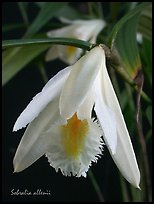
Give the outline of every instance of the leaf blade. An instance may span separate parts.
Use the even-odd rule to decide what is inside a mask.
[[[38,32],[52,17],[56,16],[56,13],[61,9],[68,3],[66,2],[59,2],[61,3],[53,2],[50,2],[46,3],[42,6],[40,11],[27,31],[25,35],[25,37],[28,37]]]
[[[2,61],[2,85],[4,85],[11,79],[20,71],[30,62],[36,57],[44,51],[49,47],[51,46],[47,45],[35,46],[30,45],[32,46],[21,47],[14,49],[15,48],[6,50],[3,54]]]
[[[134,16],[142,11],[145,7],[149,5],[149,2],[145,3],[142,3],[139,5],[134,9],[129,12],[116,23],[108,39],[108,44],[110,48],[111,46],[111,50],[113,48],[114,42],[116,38],[117,34],[123,25],[130,19]]]
[[[120,56],[121,62],[121,63],[126,71],[127,71],[132,78],[134,78],[139,70],[141,69],[141,62],[136,38],[138,21],[139,19],[139,15],[136,15],[130,19],[120,30],[117,35],[115,41],[115,46]]]

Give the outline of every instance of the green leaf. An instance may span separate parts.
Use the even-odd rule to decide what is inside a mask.
[[[48,48],[53,44],[70,45],[88,50],[90,49],[92,45],[88,42],[76,39],[64,38],[46,38],[44,39],[27,39],[13,40],[9,40],[3,41],[3,45],[2,43],[3,48],[11,48],[5,51],[4,51],[2,60],[3,62],[2,78],[2,82],[3,86],[5,84],[26,65],[37,56],[47,49]]]
[[[67,4],[68,5],[66,5],[60,10],[56,13],[56,17],[63,17],[67,18],[71,20],[80,19],[82,18],[83,20],[84,16],[84,15],[80,13],[72,7],[71,6]]]
[[[139,22],[138,30],[143,36],[144,37],[149,40],[152,41],[152,7],[151,5],[149,6],[145,9],[143,11],[141,14],[141,16]]]
[[[13,49],[15,48],[11,48],[5,51],[4,52],[2,58],[2,85],[4,85],[11,79],[21,70],[31,61],[40,54],[48,48],[51,46],[48,44],[45,45],[33,45],[20,47]]]
[[[124,26],[126,22],[132,18],[132,17],[141,12],[144,8],[150,4],[150,2],[144,3],[146,2],[142,3],[137,6],[132,10],[129,12],[117,22],[113,28],[111,33],[108,39],[109,42],[108,43],[109,47],[112,49],[114,45],[114,42],[120,29]]]
[[[2,32],[6,32],[16,29],[26,28],[26,25],[22,23],[23,24],[10,24],[2,26]]]
[[[11,40],[6,40],[2,42],[2,48],[17,47],[26,46],[35,45],[52,44],[68,45],[77,47],[88,50],[92,47],[92,44],[86,41],[70,38],[45,38],[43,39],[27,39]]]
[[[43,6],[48,2],[32,2],[34,3],[39,7],[41,8]]]
[[[144,199],[143,194],[143,190],[141,190],[135,188],[131,186],[130,186],[132,197],[132,202],[142,202]],[[142,189],[142,187],[140,188]]]
[[[24,37],[28,37],[38,32],[51,18],[56,16],[57,12],[61,10],[67,3],[68,2],[51,2],[53,3],[50,2],[46,3],[41,7],[41,9],[39,13],[29,28]]]
[[[27,9],[28,2],[17,2],[21,13],[23,19],[25,24],[28,25],[29,23],[28,22]]]
[[[129,73],[129,75],[133,78],[135,77],[139,69],[141,69],[141,62],[138,49],[136,37],[137,32],[137,28],[139,17],[140,16],[136,15],[133,17],[127,22],[125,24],[120,30],[117,35],[115,42],[115,46],[118,52],[120,57],[120,61],[125,70]]]

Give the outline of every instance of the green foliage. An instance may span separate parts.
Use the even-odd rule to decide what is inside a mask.
[[[132,17],[133,18],[129,21],[125,23],[125,24],[120,30],[117,35],[115,42],[115,46],[120,56],[120,60],[122,65],[132,78],[134,78],[139,70],[141,69],[141,64],[138,47],[137,44],[136,37],[138,21],[139,15]]]
[[[58,11],[60,11],[60,9],[62,9],[67,2],[61,3],[60,4],[56,2],[50,3],[52,2],[48,3],[47,3],[42,6],[40,11],[38,15],[37,15],[35,19],[30,26],[27,31],[25,35],[27,37],[28,37],[36,33],[47,23],[48,23],[49,20],[51,20],[51,18],[55,17]]]
[[[30,46],[25,46],[17,48],[11,48],[5,51],[4,52],[2,58],[3,56],[2,69],[2,85],[4,85],[11,79],[29,63],[36,57],[48,48],[51,46],[49,45],[32,45]]]

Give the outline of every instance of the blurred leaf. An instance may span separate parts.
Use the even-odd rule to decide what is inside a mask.
[[[30,2],[16,2],[23,5],[21,6],[25,8],[23,9],[27,9],[27,7],[29,3]]]
[[[140,16],[136,15],[133,17],[127,22],[125,24],[119,31],[116,37],[115,44],[116,47],[120,57],[120,61],[122,64],[124,68],[129,74],[133,79],[141,68],[141,63],[138,49],[137,44],[136,36],[137,30],[138,21],[138,17]]]
[[[68,5],[66,5],[60,10],[56,13],[56,17],[64,17],[72,20],[84,18],[84,15],[80,13],[72,7],[71,6],[67,4]]]
[[[131,186],[130,186],[132,197],[132,202],[142,202],[144,200],[143,196],[143,192],[142,191]]]
[[[108,44],[110,48],[111,46],[111,50],[114,44],[114,42],[119,31],[125,24],[128,20],[129,20],[134,16],[142,11],[145,7],[149,5],[150,2],[144,3],[146,2],[142,3],[135,7],[134,9],[129,12],[117,22],[113,28],[111,33],[108,39],[109,39],[109,43]]]
[[[2,48],[16,47],[27,46],[34,45],[51,44],[69,45],[70,45],[84,49],[89,50],[91,48],[92,44],[86,41],[81,40],[77,39],[69,38],[45,38],[43,39],[27,39],[11,40],[6,40],[2,42]]]
[[[43,6],[48,2],[32,2],[34,3],[39,7],[41,8]]]
[[[12,78],[21,70],[31,61],[40,54],[48,48],[50,47],[49,43],[48,45],[35,45],[25,46],[17,48],[11,48],[5,51],[4,52],[2,58],[2,85],[4,85]]]
[[[17,2],[21,13],[25,24],[28,25],[28,21],[27,10],[26,12],[27,8],[28,2]]]
[[[7,82],[27,64],[37,56],[51,46],[51,44],[71,45],[74,46],[82,48],[86,50],[89,50],[91,46],[92,45],[88,42],[76,39],[62,38],[46,38],[42,39],[31,39],[11,40],[7,40],[3,42],[3,47],[17,47],[15,48],[11,48],[3,52],[3,57],[2,59],[3,63],[2,78],[2,83],[3,85],[7,83]]]
[[[139,25],[138,30],[143,36],[144,37],[151,41],[152,41],[152,19],[149,18],[145,16],[141,16],[140,22]]]
[[[53,3],[50,2],[46,3],[42,6],[40,11],[39,13],[29,28],[25,35],[25,37],[27,37],[36,33],[53,17],[56,16],[57,12],[61,10],[67,3],[68,2],[51,2]]]
[[[79,12],[75,9],[69,5],[67,3],[63,8],[56,12],[55,17],[64,17],[72,20],[76,19],[80,19],[85,17],[84,16],[83,14]],[[36,3],[40,8],[46,4],[44,3],[48,3],[46,2],[33,2]]]
[[[129,194],[127,188],[126,181],[123,176],[119,173],[121,187],[122,195],[122,201],[125,202],[130,202]]]
[[[25,24],[21,23],[23,24],[10,24],[2,26],[2,32],[7,32],[11,30],[23,28],[26,28]]]
[[[141,14],[141,16],[139,22],[138,30],[143,36],[144,37],[149,40],[152,41],[152,7],[151,5],[149,6],[145,9],[143,11]]]

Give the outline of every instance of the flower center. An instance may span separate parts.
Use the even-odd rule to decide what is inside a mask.
[[[67,119],[67,124],[62,126],[61,125],[62,137],[62,143],[65,151],[68,156],[75,158],[81,153],[83,148],[84,140],[88,132],[89,128],[87,120],[79,120],[76,113],[68,120]]]
[[[77,48],[73,46],[67,46],[67,53],[70,58],[73,54],[74,56],[74,52],[75,53]]]

